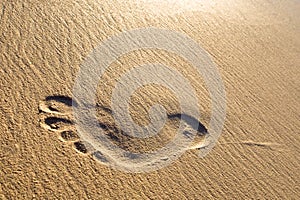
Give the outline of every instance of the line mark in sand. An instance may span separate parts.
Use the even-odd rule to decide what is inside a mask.
[[[275,150],[280,150],[278,149],[284,145],[282,145],[277,143],[267,142],[257,142],[250,140],[246,141],[236,142],[220,143],[218,143],[222,145],[233,144],[238,144],[247,146],[252,147],[258,147],[270,149]]]
[[[46,100],[40,101],[39,108],[40,119],[39,119],[41,127],[47,130],[57,133],[60,140],[73,148],[78,152],[85,155],[90,155],[97,161],[101,163],[106,165],[110,162],[109,158],[105,157],[103,153],[91,147],[88,141],[82,141],[76,129],[72,110],[72,106],[78,106],[76,102],[73,101],[71,97],[59,95],[57,96],[49,96],[44,99]],[[195,149],[200,149],[206,146],[201,143],[204,135],[208,134],[207,128],[200,122],[196,119],[188,115],[184,114],[171,114],[167,116],[169,120],[182,120],[186,125],[186,129],[183,133],[188,137],[192,134],[196,134],[195,142],[186,150]],[[117,144],[122,145],[125,137],[129,141],[132,139],[130,135],[128,135],[117,127],[111,124],[108,124],[103,121],[99,121],[98,125],[104,130],[105,130],[107,138]],[[96,104],[95,106],[100,113],[104,116],[106,115],[112,117],[113,112],[110,108],[104,107],[101,105]],[[198,127],[194,127],[195,124],[198,124]],[[166,158],[167,161],[170,158]],[[134,156],[131,157],[134,159]]]
[[[6,7],[3,3],[2,7],[2,11],[0,19],[1,21],[4,16],[6,8]]]

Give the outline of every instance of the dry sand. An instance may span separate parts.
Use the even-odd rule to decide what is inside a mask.
[[[155,1],[151,3],[144,1],[125,1],[109,2],[88,0],[64,1],[14,1],[2,0],[0,4],[0,116],[1,120],[0,133],[0,199],[205,199],[300,199],[299,149],[300,77],[299,1],[288,0],[284,1],[200,1],[192,7],[187,0],[180,4],[175,1],[167,1],[161,6]],[[105,39],[117,33],[131,29],[151,26],[183,32],[196,41],[211,54],[222,76],[226,90],[227,114],[222,134],[213,150],[204,158],[200,159],[197,154],[197,150],[189,150],[171,165],[156,171],[147,173],[127,173],[110,168],[98,162],[90,156],[83,145],[78,140],[72,116],[72,109],[69,104],[75,79],[81,64],[86,56]],[[172,66],[190,79],[192,85],[196,90],[202,117],[198,119],[207,127],[210,119],[211,104],[207,90],[201,79],[182,58],[167,52],[146,50],[131,53],[120,58],[110,66],[100,82],[97,97],[99,122],[107,128],[107,132],[116,143],[125,149],[138,152],[149,151],[163,146],[171,139],[179,121],[174,119],[167,122],[159,137],[141,142],[119,134],[119,129],[114,123],[108,110],[113,87],[120,75],[135,65],[150,62],[159,62]],[[151,105],[158,102],[165,106],[168,113],[178,113],[178,103],[169,91],[157,86],[148,86],[140,89],[133,95],[130,110],[135,122],[144,125],[148,123],[147,112]]]

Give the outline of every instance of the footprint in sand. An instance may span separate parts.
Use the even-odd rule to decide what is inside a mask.
[[[72,118],[72,100],[70,97],[62,96],[49,96],[44,100],[39,102],[39,113],[40,117],[39,118],[40,126],[45,129],[54,132],[58,134],[60,140],[73,146],[78,152],[86,154],[87,150],[76,131],[75,126],[74,120]]]
[[[78,105],[69,96],[49,96],[39,103],[39,120],[41,128],[57,133],[60,140],[73,147],[76,151],[86,155],[92,155],[92,157],[104,164],[110,161],[100,152],[96,150],[86,141],[81,140],[76,129],[75,124],[76,124],[73,116],[72,105]],[[112,111],[108,108],[97,105],[96,109],[98,113],[99,121],[99,126],[105,131],[105,135],[114,143],[120,147],[131,152],[139,152],[139,150],[145,150],[145,146],[148,144],[154,148],[161,148],[152,144],[155,144],[155,140],[151,138],[147,141],[140,142],[139,140],[123,132],[114,122]],[[187,149],[193,149],[202,148],[201,142],[206,134],[208,133],[206,127],[195,118],[182,114],[174,114],[170,115],[167,115],[170,122],[179,122],[180,120],[184,120],[187,128],[183,133],[186,137],[190,137],[191,134],[196,134],[195,143]],[[194,127],[195,123],[199,125]],[[147,149],[150,151],[154,149]]]

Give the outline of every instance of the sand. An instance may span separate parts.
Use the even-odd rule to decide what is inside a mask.
[[[120,1],[110,2],[86,0],[80,1],[10,1],[2,0],[0,4],[0,119],[0,199],[205,199],[300,199],[299,179],[299,160],[300,66],[299,53],[300,49],[299,2],[291,0],[283,1],[201,1],[191,4],[187,1],[166,1],[162,6],[155,1],[150,3],[145,1]],[[99,152],[93,155],[91,151],[97,152],[81,139],[76,126],[72,104],[72,92],[79,70],[87,56],[107,38],[127,30],[152,27],[175,31],[185,34],[202,46],[211,56],[218,69],[223,81],[226,93],[226,118],[221,135],[213,149],[203,158],[198,157],[199,150],[192,146],[171,164],[157,170],[144,173],[131,173],[109,167],[109,160]],[[96,95],[97,105],[96,110],[99,124],[114,143],[126,150],[134,152],[149,152],[163,147],[175,136],[174,131],[178,129],[180,109],[175,95],[165,88],[154,85],[148,85],[139,89],[132,95],[129,110],[134,121],[141,125],[147,125],[150,120],[147,112],[153,104],[159,103],[165,107],[168,118],[165,125],[157,137],[140,140],[124,135],[112,117],[111,97],[114,87],[124,72],[144,63],[160,63],[171,66],[190,80],[190,84],[195,88],[201,117],[197,118],[204,128],[210,128],[210,114],[212,106],[208,90],[203,80],[193,69],[190,63],[179,56],[165,51],[152,49],[135,51],[124,55],[111,64],[99,82]],[[206,133],[198,129],[196,140],[193,145],[202,144]]]

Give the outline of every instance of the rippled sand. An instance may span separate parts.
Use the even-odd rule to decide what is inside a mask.
[[[293,0],[257,1],[244,0],[216,1],[156,1],[116,1],[112,3],[88,0],[82,1],[11,1],[5,0],[0,3],[0,116],[1,120],[0,133],[0,199],[186,199],[299,199],[299,161],[300,65],[299,54],[300,50],[299,1]],[[201,45],[212,57],[222,77],[226,92],[226,118],[221,136],[212,151],[204,158],[198,158],[197,144],[201,144],[209,126],[210,114],[212,105],[208,90],[203,80],[193,69],[190,63],[180,56],[160,50],[139,50],[124,55],[111,65],[100,80],[96,96],[97,105],[96,110],[99,123],[113,143],[129,151],[136,152],[147,152],[161,148],[172,140],[182,114],[176,98],[167,88],[149,85],[138,89],[132,96],[129,110],[134,121],[140,125],[147,125],[150,121],[148,111],[152,105],[158,103],[164,106],[168,117],[165,125],[157,137],[141,140],[135,139],[124,135],[112,117],[111,97],[115,84],[126,71],[144,63],[161,63],[172,67],[189,79],[190,83],[195,89],[201,117],[197,118],[203,129],[196,130],[191,126],[191,132],[197,132],[196,140],[180,158],[167,167],[149,173],[127,173],[108,167],[109,160],[99,152],[90,153],[95,150],[80,137],[77,131],[72,108],[72,90],[81,65],[90,52],[107,38],[123,31],[147,27],[155,27],[184,33]]]

